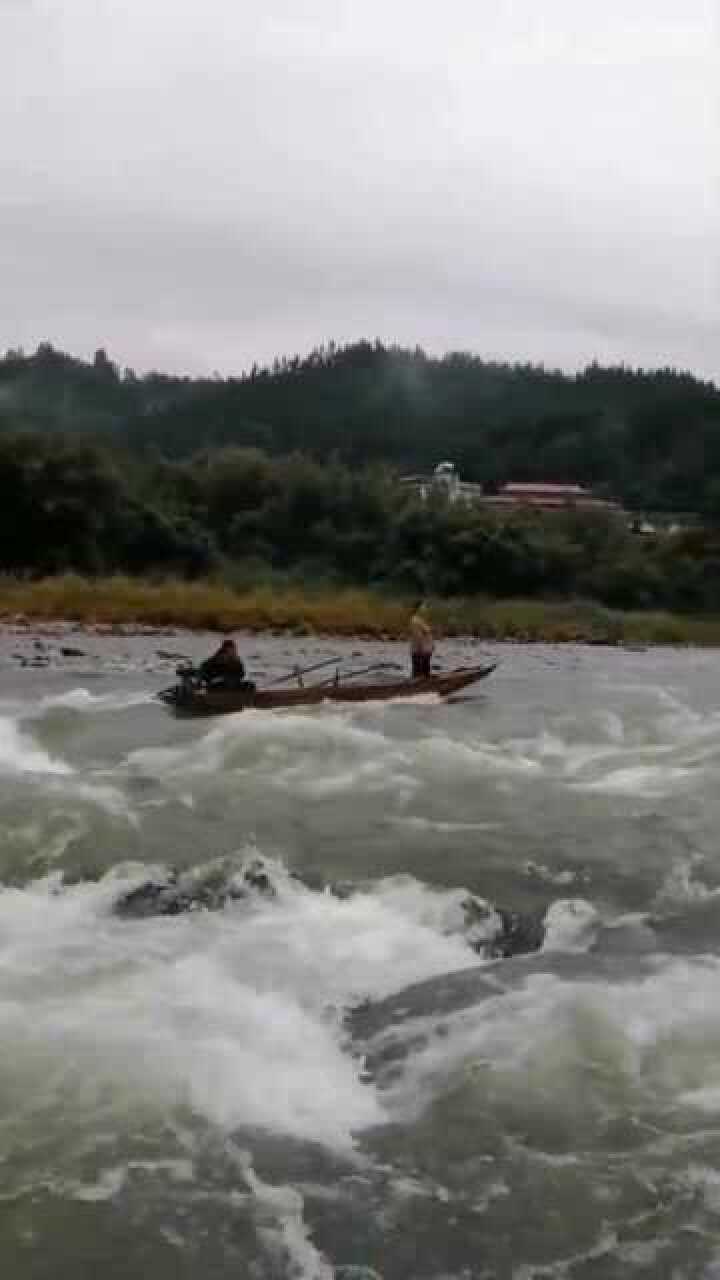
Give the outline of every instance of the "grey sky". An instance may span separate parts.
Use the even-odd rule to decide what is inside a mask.
[[[592,360],[678,365],[720,379],[720,35],[716,0],[272,0],[0,0],[0,347],[47,339],[82,354],[104,344],[121,363],[191,372],[230,371],[331,338],[381,337],[438,351],[461,346],[494,358],[529,359],[571,368]]]

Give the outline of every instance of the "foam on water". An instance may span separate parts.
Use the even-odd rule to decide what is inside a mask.
[[[664,1233],[620,1228],[627,1185],[672,1165],[672,1178],[646,1194],[659,1215],[668,1196],[680,1222],[717,1217],[716,1159],[720,1130],[720,964],[692,936],[697,916],[711,939],[718,874],[713,838],[715,783],[720,772],[720,715],[705,706],[703,690],[574,680],[558,694],[544,671],[542,692],[521,681],[519,697],[454,707],[427,702],[274,714],[250,711],[218,722],[175,725],[163,713],[114,716],[147,696],[81,688],[0,708],[0,756],[7,876],[26,877],[36,855],[72,874],[138,856],[95,883],[64,884],[59,873],[0,894],[0,1135],[9,1194],[41,1187],[92,1214],[114,1206],[120,1218],[153,1179],[169,1184],[168,1200],[216,1195],[219,1214],[253,1215],[277,1274],[330,1280],[333,1231],[358,1231],[343,1187],[324,1172],[335,1161],[379,1189],[368,1201],[374,1242],[387,1241],[389,1275],[410,1276],[394,1245],[403,1233],[448,1230],[443,1274],[463,1275],[460,1240],[472,1206],[490,1248],[510,1232],[525,1236],[515,1274],[582,1276],[597,1266],[646,1273],[666,1265]],[[311,890],[274,864],[275,898],[258,891],[217,911],[140,919],[118,918],[113,908],[122,894],[166,870],[146,864],[166,856],[179,866],[238,847],[252,830],[301,871],[356,882],[349,898]],[[472,950],[463,888],[430,888],[416,876],[489,894],[508,909],[547,911],[544,951],[486,967]],[[238,1143],[237,1185],[227,1187],[201,1145]],[[395,1025],[360,1014],[348,1025],[347,1006],[394,996]],[[567,1235],[543,1253],[525,1220],[536,1210]],[[613,927],[645,929],[645,949],[614,942]],[[190,1235],[178,1220],[161,1224],[171,1243],[187,1249]],[[313,1234],[321,1192],[328,1202],[326,1234]],[[148,1123],[163,1139],[139,1149],[132,1144]],[[183,1126],[198,1137],[198,1153],[174,1139]],[[368,1045],[358,1039],[361,1025],[385,1027]],[[477,921],[478,936],[495,928],[491,909]],[[585,667],[617,659],[588,655]],[[465,1006],[450,998],[465,983]],[[90,861],[93,842],[107,861]]]
[[[0,697],[0,714],[22,721],[36,721],[54,712],[67,711],[90,715],[124,710],[150,703],[153,696],[148,692],[138,691],[114,690],[103,693],[94,692],[83,685],[54,694],[45,694],[36,700]]]
[[[618,712],[604,711],[580,720],[565,713],[552,727],[542,724],[533,736],[493,738],[484,733],[482,718],[464,723],[462,734],[436,728],[431,718],[410,741],[393,733],[393,718],[383,705],[374,710],[328,707],[311,712],[274,713],[244,712],[208,729],[201,739],[180,747],[146,747],[129,754],[126,767],[166,779],[215,774],[218,770],[263,774],[268,785],[314,800],[352,792],[400,791],[407,799],[428,781],[460,788],[477,777],[492,785],[523,780],[592,793],[653,799],[702,784],[706,771],[720,762],[720,718],[713,713],[701,714],[680,706],[655,718],[641,733],[629,726]]]
[[[532,974],[519,988],[508,990],[443,1019],[443,1037],[438,1039],[427,1026],[423,1046],[405,1060],[402,1076],[394,1081],[384,1099],[392,1114],[408,1116],[429,1103],[437,1092],[471,1080],[478,1068],[495,1073],[496,1090],[523,1098],[529,1115],[534,1109],[533,1095],[543,1107],[566,1112],[576,1104],[579,1117],[625,1110],[629,1091],[636,1096],[636,1107],[655,1111],[658,1123],[670,1107],[693,1106],[720,1116],[720,1009],[716,1001],[720,960],[708,959],[657,962],[657,971],[641,979],[612,983],[565,978],[549,973]],[[418,1038],[421,1022],[396,1034]],[[482,1092],[487,1092],[487,1075],[477,1077]]]
[[[720,886],[710,888],[696,873],[703,860],[700,855],[692,855],[674,861],[657,894],[655,901],[657,906],[666,906],[689,905],[707,902],[720,896]]]
[[[545,952],[558,951],[581,953],[587,950],[594,940],[599,921],[598,912],[592,904],[582,899],[558,900],[551,904],[545,916],[546,936],[544,946]]]
[[[560,886],[567,886],[579,879],[589,879],[588,874],[568,869],[554,871],[543,864],[539,864],[529,859],[524,865],[524,872],[531,879],[536,879],[543,882]]]
[[[199,913],[173,920],[117,921],[110,911],[122,890],[147,878],[149,868],[135,867],[107,876],[99,883],[63,887],[58,877],[49,877],[25,889],[0,891],[0,964],[4,976],[0,1034],[15,1046],[12,1058],[0,1067],[0,1079],[46,1064],[55,1089],[61,1072],[64,1109],[71,1112],[90,1093],[94,1099],[108,1079],[158,1106],[186,1104],[221,1128],[258,1127],[350,1150],[354,1132],[385,1120],[383,1104],[361,1077],[361,1064],[345,1051],[341,1010],[359,997],[379,997],[417,980],[476,962],[462,938],[457,895],[431,891],[410,880],[389,882],[344,900],[310,890],[277,871],[277,899],[240,904],[217,914]]]
[[[380,754],[386,757],[393,748],[392,740],[386,738],[381,729],[370,729],[354,724],[349,713],[324,713],[285,713],[282,717],[273,713],[248,711],[225,717],[206,732],[200,740],[178,748],[144,748],[131,752],[127,759],[128,766],[167,776],[212,772],[222,766],[239,770],[267,764],[288,782],[299,775],[304,761],[327,757],[359,768],[372,761]],[[406,754],[400,749],[399,758],[405,760]]]
[[[24,715],[16,716],[0,715],[0,778],[6,778],[5,793],[0,798],[4,800],[12,797],[14,784],[28,785],[37,793],[39,812],[49,817],[61,807],[75,832],[81,822],[80,815],[83,808],[97,809],[131,826],[137,826],[138,816],[119,782],[124,780],[112,769],[80,768],[38,744],[36,722],[41,715],[48,715],[47,706],[41,714],[42,703],[26,705]],[[63,848],[55,839],[34,849],[29,847],[29,862],[50,862],[62,856]],[[26,831],[42,833],[42,824],[26,824]],[[55,707],[62,705],[62,697],[53,700]],[[84,690],[75,690],[72,703]],[[93,699],[93,707],[97,709],[100,699]],[[5,827],[5,834],[11,829],[8,823]]]
[[[41,714],[49,710],[66,709],[92,714],[97,712],[118,711],[151,703],[151,695],[146,692],[128,692],[116,690],[107,693],[97,694],[82,685],[60,694],[47,696],[41,699],[37,705],[37,713]]]
[[[251,787],[256,781],[266,792],[271,790],[304,801],[314,801],[377,796],[381,802],[383,796],[392,791],[399,802],[408,801],[421,784],[414,767],[411,748],[384,736],[381,728],[367,728],[354,723],[350,715],[320,712],[313,715],[292,713],[281,717],[273,713],[249,712],[227,717],[185,747],[145,747],[129,753],[124,766],[127,775],[156,778],[169,793],[187,795],[189,788],[217,787],[218,781],[232,776]]]
[[[421,832],[428,832],[449,835],[463,834],[470,832],[484,832],[498,830],[499,824],[495,822],[472,822],[437,820],[414,815],[406,815],[393,819],[394,824],[410,831]]]
[[[275,1255],[281,1267],[287,1258],[299,1280],[334,1280],[335,1270],[314,1246],[303,1216],[304,1202],[300,1192],[289,1186],[272,1186],[260,1178],[253,1168],[250,1156],[245,1152],[239,1162],[243,1178],[253,1195],[260,1236],[265,1242],[271,1255]]]
[[[693,776],[693,771],[686,767],[666,765],[647,765],[637,764],[610,770],[602,776],[574,784],[574,789],[611,795],[623,795],[640,797],[647,799],[661,798],[673,790],[683,787]]]
[[[22,733],[13,719],[0,715],[0,774],[55,775],[68,775],[73,771],[65,762],[54,758],[35,744],[32,738]]]

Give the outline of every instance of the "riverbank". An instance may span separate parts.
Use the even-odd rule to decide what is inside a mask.
[[[118,576],[91,581],[71,574],[32,581],[0,577],[0,623],[29,628],[62,619],[93,630],[124,630],[285,631],[299,635],[329,635],[392,639],[405,637],[412,601],[362,589],[282,588],[263,586],[238,591],[219,583],[170,580],[159,583]],[[720,646],[720,619],[652,612],[621,613],[587,601],[492,600],[476,598],[431,601],[433,620],[439,634],[503,641],[648,645],[656,644]]]

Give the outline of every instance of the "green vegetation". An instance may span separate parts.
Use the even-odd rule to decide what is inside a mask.
[[[221,583],[172,580],[153,582],[121,576],[93,579],[67,574],[32,581],[0,577],[0,620],[27,623],[59,619],[74,620],[93,628],[127,624],[155,628],[176,627],[205,630],[287,630],[304,635],[320,634],[405,639],[412,602],[368,590],[317,588],[313,590],[269,585],[237,590]],[[557,603],[528,600],[451,599],[431,600],[433,622],[439,634],[447,636],[473,636],[481,640],[543,641],[552,643],[579,642],[602,644],[687,644],[716,646],[720,644],[720,618],[696,618],[652,612],[620,613],[583,600]]]
[[[302,359],[296,356],[234,378],[192,379],[121,372],[101,349],[89,364],[42,344],[32,356],[10,351],[0,361],[0,429],[97,433],[137,450],[182,460],[202,450],[228,447],[259,448],[274,456],[300,451],[322,462],[334,454],[354,468],[378,461],[406,471],[424,468],[450,457],[465,477],[491,487],[511,479],[576,481],[611,493],[633,508],[691,511],[713,516],[720,511],[720,390],[685,373],[590,366],[575,377],[533,366],[490,363],[462,352],[435,359],[421,352],[362,342],[341,349],[331,345]]]
[[[366,588],[407,596],[561,599],[588,598],[613,609],[661,609],[689,613],[720,613],[720,532],[709,526],[651,540],[639,539],[616,517],[571,513],[543,517],[529,512],[502,514],[441,499],[425,502],[398,487],[390,471],[378,466],[353,471],[337,461],[324,466],[300,455],[272,458],[254,450],[220,450],[183,462],[138,458],[124,451],[72,438],[22,433],[0,437],[0,572],[32,578],[73,571],[92,576],[122,574],[216,580],[235,586]]]
[[[239,589],[249,613],[281,626],[276,607],[290,625],[327,626],[312,613],[318,600],[355,600],[347,616],[386,618],[389,602],[422,594],[444,601],[486,602],[447,605],[449,624],[456,613],[468,626],[497,626],[499,634],[534,633],[551,616],[562,631],[563,601],[590,600],[601,608],[720,616],[720,391],[687,375],[592,368],[573,378],[535,368],[494,365],[461,354],[434,361],[423,354],[364,343],[285,361],[235,380],[195,380],[121,373],[101,350],[89,364],[42,345],[32,357],[13,351],[0,360],[0,573],[32,580],[73,572],[94,579],[117,575],[221,584],[189,591],[163,586],[161,596],[218,619],[226,603],[210,602],[208,592]],[[424,502],[397,484],[398,468],[423,467],[449,455],[468,478],[492,486],[509,478],[581,481],[642,507],[695,510],[701,518],[696,527],[658,538],[639,538],[616,516],[493,511],[437,498]],[[73,594],[66,578],[58,588],[68,607]],[[129,584],[112,592],[118,609]],[[580,615],[573,604],[570,631]],[[391,619],[376,625],[394,632]]]

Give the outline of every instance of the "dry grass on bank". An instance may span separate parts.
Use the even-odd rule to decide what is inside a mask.
[[[411,601],[360,589],[259,586],[241,590],[216,582],[149,581],[121,576],[93,580],[70,574],[31,581],[0,577],[0,620],[18,621],[72,620],[88,626],[116,624],[218,631],[243,630],[287,630],[305,634],[356,635],[393,638],[406,636]],[[556,602],[476,599],[432,601],[433,620],[440,633],[500,640],[603,643],[720,645],[720,619],[691,617],[661,613],[619,613],[587,601]]]
[[[0,619],[73,620],[87,625],[124,624],[217,631],[282,629],[343,634],[399,634],[406,628],[407,606],[360,590],[317,591],[263,586],[237,590],[221,583],[168,580],[159,583],[121,576],[93,580],[70,574],[34,581],[0,578]]]

